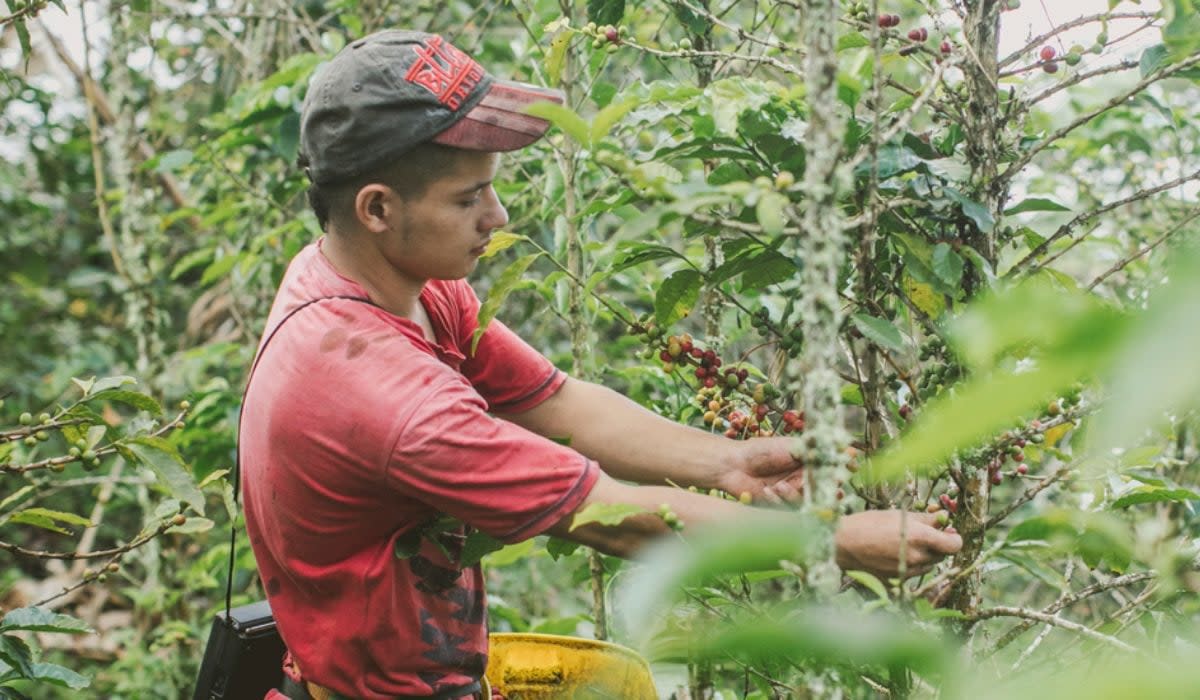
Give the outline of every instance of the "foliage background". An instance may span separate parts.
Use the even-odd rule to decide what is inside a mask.
[[[587,2],[144,2],[67,5],[66,20],[44,3],[9,2],[2,42],[0,185],[3,353],[0,357],[0,426],[19,426],[19,413],[59,412],[81,398],[73,378],[131,375],[163,407],[189,401],[183,425],[168,432],[204,502],[114,446],[94,472],[71,460],[63,471],[5,474],[0,540],[38,551],[120,549],[154,531],[102,581],[82,563],[20,557],[0,575],[6,611],[72,588],[52,605],[86,621],[97,634],[37,640],[45,656],[90,678],[94,697],[188,697],[212,614],[223,606],[230,469],[240,389],[276,284],[291,256],[317,234],[294,162],[300,104],[310,72],[348,40],[386,26],[442,32],[499,75],[561,87],[569,96],[555,136],[507,158],[498,191],[509,208],[511,233],[473,280],[506,320],[565,370],[614,386],[658,412],[708,429],[691,366],[663,372],[666,335],[684,333],[750,374],[745,393],[723,393],[719,430],[731,426],[730,410],[753,411],[752,387],[767,382],[778,389],[767,419],[777,429],[783,411],[807,409],[812,512],[876,506],[934,507],[946,493],[969,548],[940,575],[894,589],[872,579],[839,594],[791,546],[658,559],[645,590],[695,578],[715,556],[726,575],[689,588],[680,602],[637,597],[617,607],[672,612],[657,668],[660,691],[700,698],[955,693],[951,654],[927,641],[945,630],[972,651],[986,685],[1008,668],[1051,674],[1116,655],[1139,683],[1137,659],[1163,657],[1194,645],[1195,434],[1194,275],[1200,98],[1196,9],[1187,1],[1102,8],[1088,18],[1036,7],[1069,36],[1030,37],[1002,3]],[[636,629],[596,607],[635,575],[615,562],[538,541],[499,551],[487,560],[494,628],[607,635],[634,644]],[[174,423],[174,412],[98,398],[90,420],[128,441]],[[858,646],[817,645],[848,630],[805,615],[816,606],[859,621],[866,640]],[[72,436],[56,434],[38,446],[3,453],[9,465],[67,452]],[[716,618],[736,624],[709,648],[670,646]],[[263,596],[244,546],[235,579],[235,604]],[[33,507],[80,515],[93,525],[37,521],[12,517]],[[779,631],[753,621],[781,601],[792,604]],[[1087,450],[1093,420],[1124,452]],[[875,608],[906,622],[895,629],[855,617]],[[849,465],[842,449],[849,443],[882,459]],[[1119,689],[1124,679],[1095,674],[1083,688]],[[901,478],[879,486],[866,477],[893,465]],[[617,43],[587,22],[624,26]],[[52,686],[13,683],[36,697],[52,697]],[[1015,617],[1036,625],[1004,643]],[[878,13],[900,14],[899,29],[883,31]],[[1045,72],[1041,46],[1054,47],[1056,73]],[[765,561],[768,571],[740,579],[738,570]],[[922,604],[922,594],[935,595],[950,617]],[[186,525],[154,529],[182,509]],[[928,42],[904,38],[916,26],[927,28]],[[743,615],[758,634],[737,637]],[[998,21],[1003,51],[986,28]],[[1061,59],[1079,41],[1078,63]]]

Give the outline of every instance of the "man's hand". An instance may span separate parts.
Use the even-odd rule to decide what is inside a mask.
[[[902,510],[882,511],[869,511],[843,516],[834,537],[837,564],[844,570],[862,570],[883,578],[899,576]],[[906,577],[926,573],[944,557],[959,551],[963,545],[959,534],[945,532],[933,527],[937,517],[931,514],[910,512],[905,515],[906,538]]]
[[[738,450],[736,459],[718,477],[718,487],[736,497],[748,492],[755,503],[778,504],[800,501],[804,488],[805,474],[803,466],[790,452],[795,445],[794,438],[772,437],[754,439],[736,443]]]

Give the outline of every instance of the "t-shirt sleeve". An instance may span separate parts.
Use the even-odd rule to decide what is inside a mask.
[[[548,360],[497,319],[492,319],[472,355],[470,349],[474,331],[478,327],[477,318],[480,302],[471,287],[464,282],[455,286],[456,300],[460,314],[460,340],[468,355],[461,367],[464,376],[487,402],[488,410],[503,413],[517,413],[533,408],[552,395],[562,386],[567,377]]]
[[[400,427],[388,467],[388,479],[399,491],[501,540],[514,543],[541,533],[576,509],[591,490],[599,475],[598,465],[577,452],[489,414],[482,398],[462,380],[450,379],[430,392]]]

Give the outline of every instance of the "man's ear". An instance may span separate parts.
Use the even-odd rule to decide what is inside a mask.
[[[389,221],[393,219],[396,213],[393,209],[401,205],[400,199],[391,188],[379,183],[371,183],[359,189],[354,199],[354,213],[359,225],[367,231],[373,233],[383,233],[389,229]]]

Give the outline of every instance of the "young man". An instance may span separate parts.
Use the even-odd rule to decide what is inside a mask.
[[[758,503],[796,500],[803,475],[784,438],[735,442],[665,420],[606,388],[567,377],[497,320],[470,351],[480,302],[464,280],[507,215],[492,186],[502,153],[540,139],[548,124],[523,113],[529,103],[562,100],[556,92],[491,78],[477,63],[437,35],[389,30],[352,43],[314,75],[302,114],[302,161],[312,182],[310,200],[326,234],[292,261],[274,302],[244,403],[240,447],[247,529],[269,600],[290,655],[288,697],[480,697],[487,655],[486,606],[480,567],[459,564],[465,538],[473,528],[510,543],[548,532],[624,557],[669,529],[656,515],[637,516],[614,528],[590,524],[570,531],[573,514],[592,503],[637,504],[652,512],[665,502],[690,526],[748,517],[754,509],[664,485],[670,483],[751,493]],[[891,575],[898,569],[899,512],[869,512],[844,517],[835,538],[839,565]],[[923,513],[908,520],[908,572],[922,571],[962,545],[958,537],[932,528]],[[547,438],[570,436],[569,449]]]

